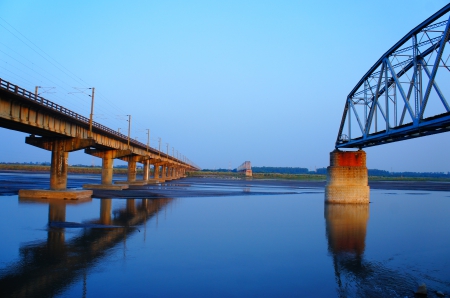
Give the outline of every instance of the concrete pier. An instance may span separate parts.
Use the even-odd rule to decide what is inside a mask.
[[[88,189],[116,190],[120,190],[128,188],[128,185],[113,185],[113,161],[115,158],[123,156],[129,154],[129,150],[103,150],[89,149],[85,149],[85,153],[98,157],[102,158],[102,163],[101,184],[87,184],[83,185],[83,188]]]
[[[158,164],[154,164],[154,179],[160,179],[160,165]]]
[[[76,138],[51,138],[30,136],[25,139],[26,143],[52,152],[51,156],[50,177],[50,190],[35,189],[19,190],[19,197],[43,199],[62,199],[73,200],[84,199],[92,196],[92,191],[88,190],[75,190],[67,189],[68,163],[68,157],[70,152],[86,148],[94,144],[93,140]]]
[[[335,150],[330,153],[330,165],[327,169],[327,184],[325,188],[325,203],[360,204],[365,204],[369,203],[370,193],[370,189],[368,185],[368,174],[366,164],[366,154],[363,150],[353,151],[343,151]]]
[[[148,181],[149,177],[149,164],[150,166],[149,160],[145,160],[144,162],[143,160],[143,179],[144,181]]]
[[[165,166],[160,163],[155,163],[154,166],[154,180],[158,182],[156,183],[161,183],[165,182],[165,180],[162,176],[161,178],[161,165],[163,166]]]
[[[128,182],[135,182],[136,180],[136,172],[137,174],[136,165],[136,160],[134,159],[130,159],[128,162],[128,171],[127,175],[128,179]]]

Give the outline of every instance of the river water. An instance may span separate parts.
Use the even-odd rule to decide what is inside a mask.
[[[298,182],[224,180],[187,178],[177,182],[116,193],[99,193],[96,198],[84,202],[19,199],[15,192],[18,187],[42,187],[48,180],[48,174],[1,173],[0,178],[0,234],[2,239],[0,249],[0,297],[291,297],[412,297],[419,284],[425,283],[430,297],[437,297],[436,290],[450,295],[450,192],[441,191],[372,189],[370,205],[324,205],[324,186]],[[84,183],[95,183],[97,176],[71,175],[69,179],[71,187],[79,187]]]

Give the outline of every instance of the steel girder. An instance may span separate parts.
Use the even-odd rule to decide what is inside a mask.
[[[450,3],[412,30],[385,53],[369,70],[360,80],[347,97],[339,131],[336,142],[336,148],[361,148],[433,134],[441,133],[450,130],[450,106],[446,98],[450,96],[450,47],[448,46],[450,33]]]

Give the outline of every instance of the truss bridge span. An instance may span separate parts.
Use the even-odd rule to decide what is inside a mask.
[[[347,96],[334,151],[330,153],[330,165],[327,169],[327,184],[325,190],[325,203],[349,203],[366,204],[370,202],[370,189],[368,185],[368,174],[366,164],[366,154],[362,148],[410,139],[450,131],[450,106],[447,100],[450,94],[449,84],[450,80],[450,49],[448,45],[450,32],[450,4],[448,4],[414,28],[383,54],[357,83]],[[344,148],[358,148],[358,151],[340,151]]]
[[[450,131],[450,106],[447,99],[450,95],[450,63],[449,32],[450,4],[447,5],[414,28],[387,51],[368,71],[360,80],[347,96],[335,148],[362,148]]]

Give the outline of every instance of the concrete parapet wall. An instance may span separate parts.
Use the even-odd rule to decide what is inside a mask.
[[[361,150],[357,151],[340,151],[336,150],[330,153],[330,165],[327,169],[327,184],[325,188],[325,203],[351,203],[362,204],[369,203],[370,193],[370,189],[368,185],[368,174],[366,164],[366,156],[365,152]]]

